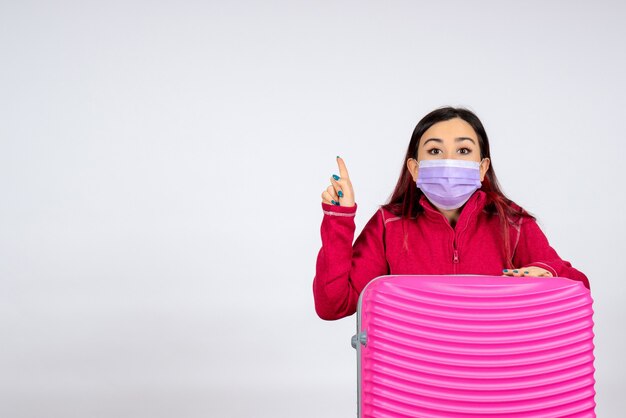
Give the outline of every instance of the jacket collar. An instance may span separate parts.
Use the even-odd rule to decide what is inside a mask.
[[[485,192],[479,189],[475,191],[461,208],[461,212],[457,221],[457,225],[463,225],[469,222],[470,218],[475,218],[485,206],[487,202],[487,196]],[[448,224],[448,221],[445,217],[428,199],[423,193],[418,202],[424,207],[424,212],[427,218],[434,221],[442,221]]]

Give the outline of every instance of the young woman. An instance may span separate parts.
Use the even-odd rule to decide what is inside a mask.
[[[587,277],[560,258],[536,223],[536,218],[505,196],[500,189],[491,159],[488,137],[478,117],[467,109],[446,107],[430,112],[417,124],[409,144],[400,177],[388,203],[381,206],[368,222],[353,245],[357,205],[345,162],[337,156],[339,174],[331,177],[331,184],[322,194],[323,221],[321,227],[322,247],[318,254],[313,289],[316,313],[324,320],[338,319],[355,313],[359,295],[368,282],[381,275],[416,274],[442,275],[461,274],[497,275],[523,277],[564,277],[578,281],[590,289]]]

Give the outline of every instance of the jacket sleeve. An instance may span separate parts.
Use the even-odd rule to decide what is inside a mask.
[[[534,266],[548,270],[555,277],[563,277],[582,282],[586,288],[590,289],[590,285],[588,279],[585,274],[574,268],[569,261],[563,260],[550,245],[546,237],[534,219],[523,217],[521,223],[518,242],[513,259],[513,264],[519,268]]]
[[[353,245],[355,226],[354,218],[356,214],[357,204],[353,207],[345,207],[330,205],[322,202],[323,216],[321,227],[321,234],[322,246],[318,254],[316,265],[316,272],[313,282],[313,290],[316,312],[320,318],[327,320],[335,320],[351,315],[356,311],[359,294],[369,281],[377,277],[388,273],[388,266],[385,255],[384,244],[384,221],[382,209],[378,210],[365,226]]]

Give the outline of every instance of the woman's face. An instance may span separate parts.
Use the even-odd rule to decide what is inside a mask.
[[[469,123],[460,118],[454,118],[449,120],[436,123],[424,132],[419,142],[417,160],[410,158],[407,162],[407,166],[413,177],[416,182],[418,170],[417,161],[437,159],[456,159],[480,162],[481,183],[489,166],[490,161],[487,157],[481,162],[480,153],[480,148],[477,134]]]

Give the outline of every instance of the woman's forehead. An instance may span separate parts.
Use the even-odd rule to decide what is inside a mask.
[[[420,142],[422,143],[431,138],[441,139],[446,142],[449,141],[454,141],[458,138],[472,138],[476,144],[477,142],[477,134],[469,123],[460,118],[454,118],[449,120],[440,122],[434,124],[428,129],[423,134]]]

